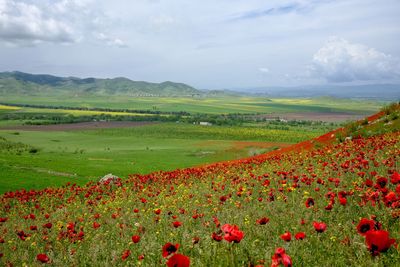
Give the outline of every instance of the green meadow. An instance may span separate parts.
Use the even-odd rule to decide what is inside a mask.
[[[359,114],[369,114],[378,110],[384,103],[379,101],[343,99],[329,97],[307,98],[278,98],[256,97],[223,96],[219,97],[151,97],[91,96],[88,98],[82,98],[78,96],[28,96],[23,98],[9,95],[3,99],[0,98],[1,102],[23,104],[77,107],[146,110],[170,112],[172,111],[177,112],[183,111],[191,113],[208,113],[215,114],[238,113],[261,113],[308,112],[347,112]]]
[[[171,123],[161,123],[152,125],[128,128],[106,129],[79,131],[40,131],[0,130],[0,166],[1,172],[0,193],[23,188],[36,189],[52,186],[59,186],[64,184],[68,181],[79,184],[84,184],[91,180],[97,180],[105,174],[112,173],[124,178],[133,173],[147,173],[160,170],[169,170],[226,160],[241,158],[279,148],[282,144],[299,142],[323,133],[324,129],[314,128],[308,130],[294,127],[288,130],[248,127],[206,126]],[[243,140],[257,142],[246,144],[236,147],[236,143]]]

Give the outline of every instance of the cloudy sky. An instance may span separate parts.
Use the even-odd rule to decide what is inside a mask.
[[[400,81],[400,0],[394,0],[236,0],[39,0],[0,0],[0,71],[16,70],[34,73],[47,73],[62,76],[91,77],[127,77],[131,79],[158,82],[169,80],[188,83],[198,88],[211,89],[271,86],[290,86],[314,84],[396,83]]]

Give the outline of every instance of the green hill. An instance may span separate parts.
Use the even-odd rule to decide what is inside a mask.
[[[84,78],[84,79],[73,77],[60,77],[42,74],[38,75],[15,71],[13,72],[0,72],[0,95],[7,95],[37,96],[44,95],[71,95],[75,96],[96,95],[116,95],[139,96],[189,96],[202,94],[202,92],[186,84],[167,81],[162,83],[153,83],[141,81],[133,81],[129,79],[121,77],[110,79]]]

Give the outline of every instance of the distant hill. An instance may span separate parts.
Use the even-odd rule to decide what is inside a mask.
[[[190,96],[202,94],[204,93],[186,84],[167,81],[162,83],[153,83],[141,81],[134,81],[122,77],[110,79],[86,78],[83,79],[74,77],[60,77],[43,74],[32,74],[15,71],[13,72],[0,72],[0,95],[22,95],[26,96],[45,95],[54,95],[58,94],[65,95],[83,96],[88,95],[115,95],[138,96]]]
[[[316,97],[327,96],[339,98],[367,99],[397,101],[400,100],[400,84],[370,84],[368,85],[348,85],[344,86],[334,85],[324,85],[318,86],[314,85],[310,86],[286,87],[271,87],[249,88],[242,88],[234,89],[235,91],[257,96],[278,97]]]

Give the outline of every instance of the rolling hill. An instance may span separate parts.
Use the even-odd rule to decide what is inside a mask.
[[[129,79],[121,77],[110,79],[87,78],[65,77],[61,77],[43,74],[31,74],[16,71],[12,72],[0,72],[0,95],[7,95],[35,96],[42,95],[71,95],[75,96],[96,95],[115,95],[138,96],[190,96],[203,93],[202,92],[188,85],[181,83],[177,83],[168,81],[160,83],[153,83],[141,81],[133,81]]]

